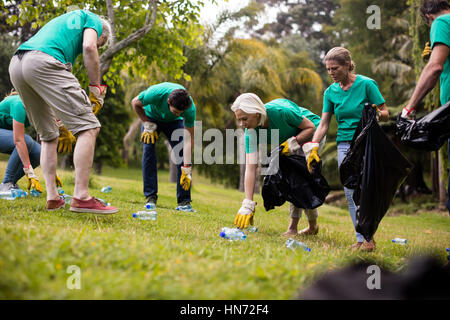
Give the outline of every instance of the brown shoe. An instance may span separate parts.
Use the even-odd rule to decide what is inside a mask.
[[[73,197],[71,203],[70,211],[84,213],[108,214],[112,214],[118,212],[117,208],[110,206],[108,206],[98,199],[93,197],[88,200],[81,200],[77,198]]]
[[[308,226],[308,227],[298,232],[298,235],[304,235],[308,236],[309,235],[317,235],[319,230],[319,226],[317,224],[316,227],[312,229]]]
[[[365,239],[360,249],[361,251],[370,252],[371,252],[377,249],[376,248],[375,242],[373,239],[368,242]]]
[[[350,246],[349,245],[349,249],[353,250],[354,251],[358,250],[361,246],[362,246],[363,242],[357,242],[355,243]]]
[[[61,196],[58,200],[48,200],[46,205],[46,209],[47,211],[51,211],[59,209],[64,207],[65,206],[65,202]]]

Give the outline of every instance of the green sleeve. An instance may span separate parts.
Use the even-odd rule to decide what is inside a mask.
[[[294,127],[298,128],[302,122],[304,118],[300,113],[298,113],[291,109],[283,109],[282,116],[287,124]]]
[[[103,27],[101,19],[96,15],[90,12],[86,12],[86,20],[83,29],[88,28],[94,29],[97,33],[98,38],[100,37],[103,31]]]
[[[146,90],[141,92],[138,97],[138,98],[144,106],[152,104],[154,105],[156,104],[158,100],[158,96],[155,90],[152,90],[152,87],[151,87]]]
[[[17,101],[11,102],[11,117],[16,121],[25,125],[27,118],[24,106],[21,100],[17,99]]]
[[[431,47],[433,48],[436,43],[440,43],[444,44],[449,47],[450,47],[450,19],[444,20],[445,19],[441,19],[437,18],[433,23],[430,31]]]
[[[184,119],[184,125],[185,127],[190,128],[194,127],[195,122],[196,118],[196,107],[191,97],[192,105],[188,110],[187,110],[183,113],[181,115]]]
[[[329,95],[331,94],[329,93],[328,89],[327,89],[324,94],[323,103],[323,108],[322,113],[324,113],[329,112],[334,113],[334,106],[330,99]]]
[[[372,80],[367,83],[366,90],[367,96],[369,100],[370,103],[377,105],[377,106],[382,104],[386,102],[382,96],[377,84],[374,80]]]

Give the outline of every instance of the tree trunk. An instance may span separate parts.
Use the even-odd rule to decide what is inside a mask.
[[[128,130],[126,134],[123,139],[123,147],[122,158],[127,162],[128,162],[130,153],[132,150],[134,140],[140,128],[141,124],[141,120],[137,117],[130,125]]]
[[[169,182],[173,183],[177,183],[177,168],[175,164],[172,160],[171,157],[172,149],[170,144],[167,139],[166,141],[165,139],[165,144],[167,148],[169,157],[169,173],[170,171],[169,178]]]
[[[439,198],[440,202],[439,209],[442,210],[446,210],[446,204],[447,196],[446,192],[445,183],[444,165],[442,147],[439,151],[438,156],[438,160],[439,164],[438,168],[439,168],[438,172],[439,176]]]
[[[432,191],[433,195],[437,200],[439,197],[439,156],[438,152],[431,152],[431,166],[432,186]]]

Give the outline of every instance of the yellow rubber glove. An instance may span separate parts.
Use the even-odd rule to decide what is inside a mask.
[[[428,41],[425,45],[424,49],[422,53],[422,59],[425,60],[429,59],[431,54],[432,50],[430,46],[430,44]]]
[[[62,124],[59,128],[58,148],[58,152],[61,153],[72,153],[73,149],[73,145],[76,141],[76,139],[70,131],[63,125]]]
[[[157,127],[156,123],[150,122],[145,122],[143,123],[144,129],[141,136],[141,142],[148,144],[152,143],[153,145],[159,137],[157,131],[156,132]]]
[[[27,189],[29,190],[32,188],[41,193],[42,193],[42,188],[39,182],[39,180],[37,176],[36,176],[32,167],[31,164],[26,168],[23,168],[25,174],[28,180],[28,184]]]
[[[61,187],[62,189],[63,185],[62,180],[56,175],[55,178],[56,187]]]
[[[192,168],[190,167],[181,166],[181,171],[180,184],[185,191],[188,191],[190,187],[192,178],[191,179]]]
[[[89,93],[90,91],[89,98],[90,100],[93,108],[93,112],[96,116],[104,104],[104,99],[106,95],[107,90],[107,86],[105,85],[98,85],[100,86],[94,85],[89,85]]]
[[[312,174],[314,162],[315,163],[320,163],[321,160],[320,159],[318,153],[318,149],[319,147],[317,146],[312,149],[307,159],[307,163],[308,171]]]
[[[293,136],[285,141],[279,146],[283,148],[281,152],[282,155],[288,156],[292,154],[301,148],[301,147],[298,143],[296,137]]]
[[[242,205],[237,214],[235,218],[234,223],[238,228],[243,229],[248,227],[248,225],[253,225],[253,220],[255,212],[255,207],[257,203],[253,201],[248,199],[244,199],[242,203]]]
[[[316,142],[311,141],[303,144],[302,149],[305,155],[307,162],[308,169],[311,174],[312,170],[312,166],[311,165],[313,161],[320,162],[320,159],[318,155],[318,151],[320,144]]]

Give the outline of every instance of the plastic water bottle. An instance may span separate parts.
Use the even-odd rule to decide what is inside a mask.
[[[450,248],[446,248],[447,254],[448,254],[447,259],[449,262],[450,264]]]
[[[246,236],[240,229],[236,228],[232,228],[224,227],[220,233],[220,237],[227,239],[231,241],[240,240],[245,240],[246,238]]]
[[[155,211],[139,211],[135,213],[133,213],[133,218],[136,218],[142,220],[153,220],[153,221],[157,219],[157,212]]]
[[[5,192],[0,192],[0,199],[9,200],[15,200],[16,196],[14,194],[14,197],[11,191],[3,191]]]
[[[16,198],[20,198],[25,197],[28,195],[27,192],[26,192],[21,189],[12,189],[11,191],[11,195]]]
[[[397,238],[395,238],[391,240],[393,241],[391,242],[403,245],[406,245],[407,243],[407,239]]]
[[[64,194],[64,190],[60,187],[57,187],[58,194],[63,195]]]
[[[156,209],[156,204],[154,203],[146,203],[145,207],[147,210],[151,210]]]
[[[107,187],[103,187],[101,190],[101,192],[106,193],[108,193],[112,191],[112,187],[110,186],[105,186]]]
[[[306,251],[310,252],[311,250],[305,243],[298,241],[292,238],[289,238],[286,242],[286,244],[285,244],[287,248],[294,250],[300,247],[301,247]]]
[[[249,226],[248,228],[248,232],[258,232],[258,227],[256,226]]]
[[[63,194],[61,195],[66,204],[71,204],[72,198],[72,196],[67,194]]]
[[[38,197],[42,194],[40,192],[35,189],[31,189],[30,194],[30,195],[34,197]]]
[[[26,197],[28,193],[20,189],[10,189],[12,190],[1,192],[0,195],[0,199],[10,200],[14,200],[17,198]]]

